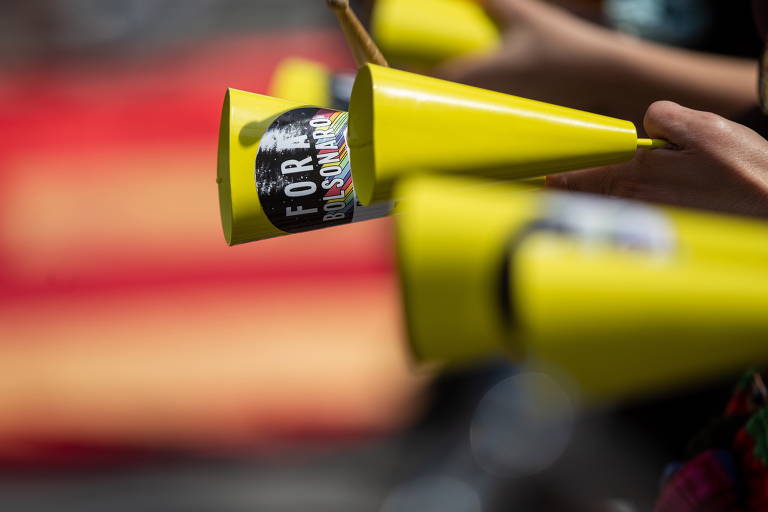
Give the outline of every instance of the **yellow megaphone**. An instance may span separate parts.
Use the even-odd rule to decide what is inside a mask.
[[[350,106],[349,135],[354,179],[360,201],[364,204],[391,199],[393,186],[398,179],[418,172],[469,173],[499,179],[518,179],[630,160],[638,148],[665,145],[664,141],[638,139],[636,127],[630,122],[370,64],[360,68],[354,84]]]
[[[579,383],[586,398],[596,400],[619,398],[673,386],[768,360],[768,314],[768,223],[758,221],[651,206],[642,203],[585,195],[526,190],[510,184],[483,185],[482,180],[437,176],[407,179],[396,189],[401,200],[396,218],[399,264],[411,346],[420,360],[457,364],[501,353],[518,358],[528,357],[563,368]]]
[[[384,204],[371,208],[358,204],[352,181],[347,142],[347,112],[229,89],[225,96],[220,123],[217,175],[221,220],[226,241],[231,245],[375,218],[388,214],[391,206]]]
[[[383,52],[392,63],[408,65],[431,65],[464,55],[489,52],[499,45],[500,37],[498,29],[476,1],[468,0],[377,0],[374,5],[371,21],[371,30],[374,38]]]
[[[335,73],[321,63],[301,58],[292,57],[284,60],[279,63],[274,72],[269,87],[269,96],[285,99],[306,105],[311,105],[347,111],[354,78],[354,74]]]

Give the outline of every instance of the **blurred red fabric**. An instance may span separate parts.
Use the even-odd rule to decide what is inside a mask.
[[[125,456],[125,450],[204,450],[262,446],[279,437],[381,432],[399,427],[412,415],[420,381],[410,374],[403,347],[388,221],[380,220],[228,248],[221,235],[215,179],[218,120],[226,86],[264,94],[275,66],[289,55],[312,59],[336,69],[351,69],[349,53],[334,30],[287,32],[219,41],[138,58],[90,62],[55,62],[5,73],[0,79],[0,447],[0,462],[102,461]]]

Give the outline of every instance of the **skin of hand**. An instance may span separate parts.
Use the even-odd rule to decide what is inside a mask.
[[[445,64],[432,72],[437,76],[450,80],[557,104],[623,118],[638,122],[642,120],[645,106],[658,99],[670,99],[695,108],[716,112],[727,117],[739,116],[756,104],[757,67],[755,61],[713,55],[672,48],[651,43],[596,25],[555,6],[536,0],[478,0],[499,26],[502,34],[502,43],[498,50],[489,55],[465,57]]]
[[[727,120],[713,113],[689,109],[669,101],[659,101],[648,108],[644,121],[645,128],[649,135],[670,141],[669,147],[651,150],[639,150],[633,161],[598,168],[561,174],[548,177],[547,186],[574,191],[610,195],[671,205],[768,218],[768,141],[747,127]]]

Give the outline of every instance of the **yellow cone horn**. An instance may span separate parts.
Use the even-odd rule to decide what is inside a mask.
[[[469,54],[485,53],[492,50],[499,44],[500,36],[498,29],[476,1],[469,0],[376,0],[374,7],[371,24],[372,35],[389,60],[398,64],[423,65],[433,65],[450,59]]]
[[[368,209],[358,204],[353,186],[346,138],[348,113],[328,108],[316,107],[233,89],[229,89],[225,96],[220,126],[217,176],[222,224],[225,238],[230,245],[377,218],[389,213],[390,205],[384,203]]]
[[[495,92],[374,65],[367,65],[359,70],[353,90],[350,108],[349,136],[355,185],[362,204],[391,199],[393,184],[402,177],[418,172],[465,173],[501,179],[518,179],[630,160],[639,146],[636,128],[631,122]]]
[[[426,175],[401,182],[396,189],[401,200],[396,218],[399,264],[410,343],[420,360],[457,364],[504,352],[514,358],[531,358],[564,368],[580,385],[586,397],[597,400],[625,397],[681,384],[767,361],[768,303],[768,223],[595,196],[526,190],[512,184],[489,185],[482,180]]]
[[[278,64],[272,77],[269,89],[270,96],[285,99],[307,105],[313,105],[332,108],[338,108],[334,101],[332,88],[333,76],[330,70],[321,64],[313,61],[299,58],[288,58]]]

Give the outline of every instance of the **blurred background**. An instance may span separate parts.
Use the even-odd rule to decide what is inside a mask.
[[[582,411],[565,381],[501,362],[433,378],[412,368],[405,345],[388,220],[384,219],[229,248],[221,235],[215,178],[218,120],[226,87],[266,94],[277,66],[288,57],[306,58],[337,72],[352,72],[355,64],[322,0],[28,0],[2,2],[0,17],[0,510],[302,511],[412,511],[579,510],[629,511],[650,509],[665,462],[682,455],[688,438],[724,405],[729,389],[715,386],[604,410]],[[531,389],[556,397],[551,415],[532,414]],[[577,11],[599,18],[600,2],[574,2]]]

